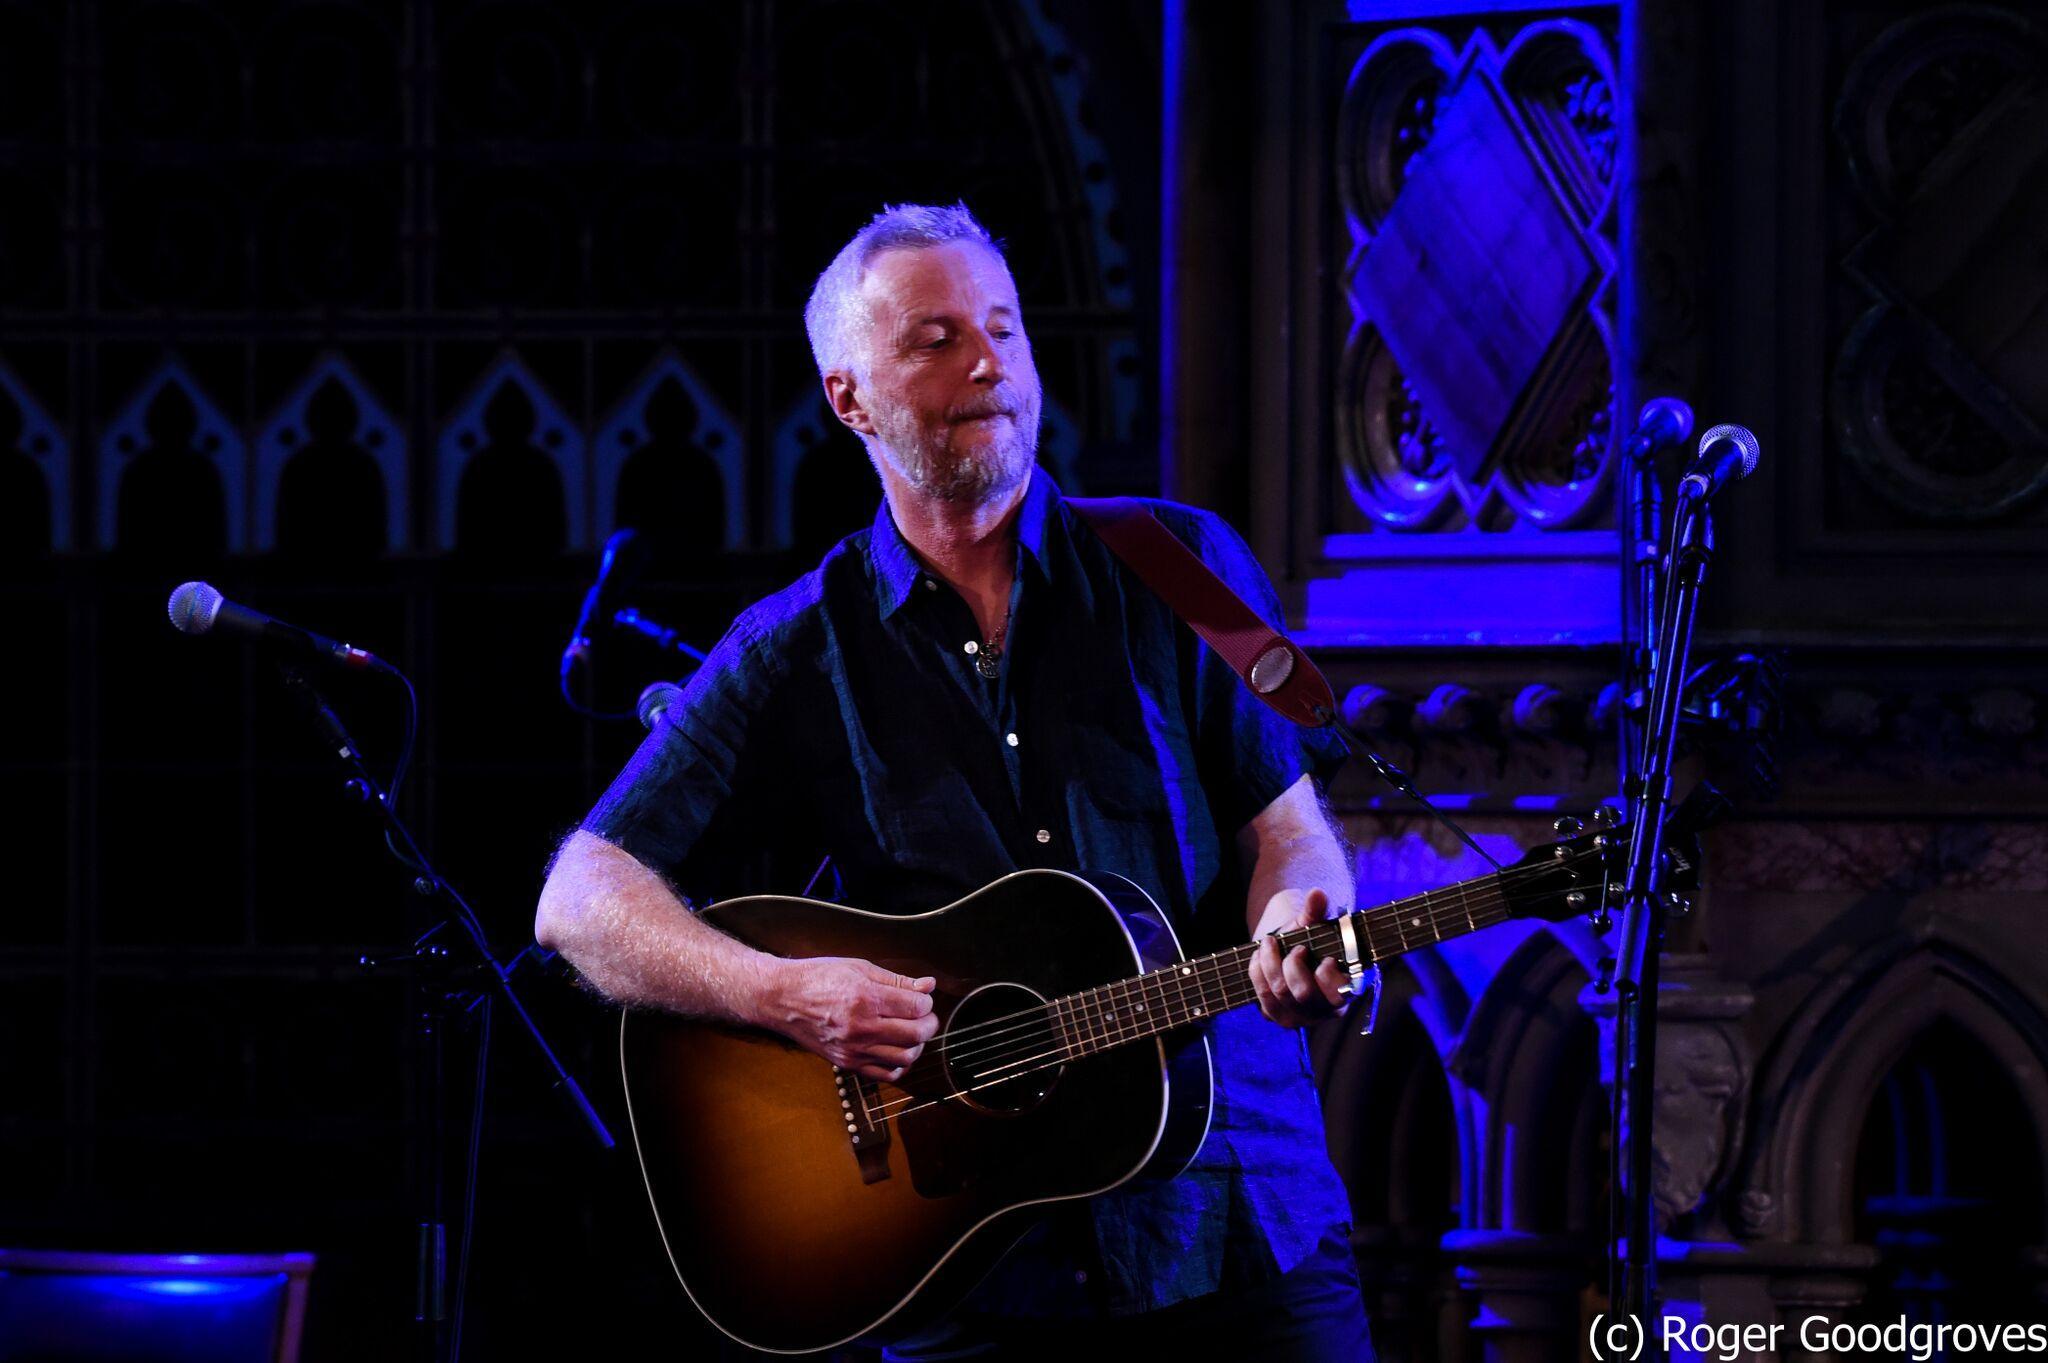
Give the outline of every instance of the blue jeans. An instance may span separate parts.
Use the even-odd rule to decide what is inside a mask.
[[[940,1360],[969,1359],[984,1363],[1087,1357],[1104,1348],[1131,1349],[1133,1358],[1168,1353],[1190,1359],[1223,1358],[1250,1363],[1371,1363],[1374,1358],[1354,1261],[1345,1235],[1333,1228],[1300,1264],[1285,1274],[1251,1288],[1212,1294],[1136,1316],[1045,1320],[961,1312],[883,1351],[884,1363],[936,1363]]]

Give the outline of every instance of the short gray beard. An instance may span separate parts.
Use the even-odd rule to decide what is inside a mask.
[[[884,459],[920,494],[948,504],[978,504],[1006,494],[1027,478],[1035,462],[1039,415],[1035,408],[1014,418],[1012,434],[976,457],[943,460],[911,430],[893,431],[895,413],[875,413],[877,432],[870,442],[871,458]]]

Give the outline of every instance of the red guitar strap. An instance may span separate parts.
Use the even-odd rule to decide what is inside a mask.
[[[1083,518],[1114,553],[1240,676],[1252,694],[1292,721],[1308,727],[1324,727],[1335,720],[1334,696],[1325,677],[1293,641],[1274,629],[1141,503],[1129,498],[1092,499],[1066,498],[1064,502]]]

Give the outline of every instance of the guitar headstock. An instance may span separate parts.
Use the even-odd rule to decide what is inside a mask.
[[[1596,931],[1606,931],[1609,912],[1621,908],[1631,833],[1613,808],[1599,805],[1592,813],[1590,824],[1570,816],[1556,820],[1557,841],[1531,850],[1500,876],[1511,916],[1559,921],[1581,914],[1592,915]],[[1663,884],[1670,912],[1684,912],[1699,882],[1697,847],[1688,839],[1667,840],[1661,855],[1665,864]]]
[[[1605,805],[1595,808],[1590,824],[1572,817],[1558,818],[1555,827],[1560,836],[1556,842],[1531,849],[1500,876],[1511,915],[1557,921],[1588,914],[1604,917],[1608,909],[1620,907],[1630,836],[1615,810]]]

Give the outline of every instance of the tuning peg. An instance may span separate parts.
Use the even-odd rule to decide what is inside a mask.
[[[1585,828],[1584,821],[1574,816],[1565,815],[1558,818],[1554,821],[1553,828],[1556,833],[1567,838],[1577,836]]]
[[[1574,890],[1566,893],[1565,900],[1567,907],[1576,910],[1583,909],[1587,901],[1587,895],[1582,891]]]
[[[1595,807],[1591,815],[1593,823],[1597,826],[1603,828],[1612,828],[1619,824],[1619,813],[1611,806],[1603,804]]]

